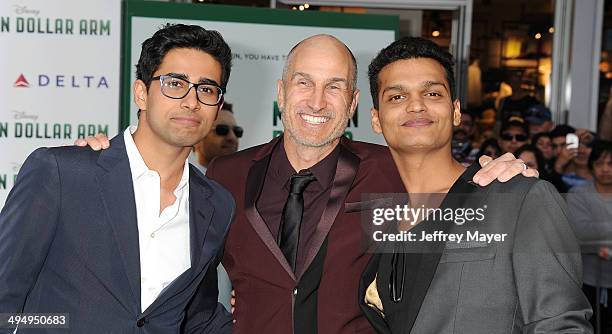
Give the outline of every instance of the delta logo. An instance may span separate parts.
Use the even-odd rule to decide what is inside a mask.
[[[35,82],[34,80],[35,87],[71,88],[106,89],[110,88],[108,80],[105,76],[87,75],[40,74],[37,74]],[[22,72],[14,83],[14,87],[19,88],[28,88],[31,86],[30,82]]]
[[[23,74],[20,74],[14,84],[14,87],[18,87],[27,88],[29,87],[29,83]]]

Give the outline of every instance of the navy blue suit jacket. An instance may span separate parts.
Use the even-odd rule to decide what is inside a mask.
[[[17,333],[86,333],[90,334],[133,333],[230,333],[232,317],[217,301],[217,267],[235,207],[232,197],[223,187],[205,177],[191,165],[189,174],[191,268],[174,280],[146,310],[141,310],[139,244],[136,209],[131,173],[123,136],[114,137],[108,150],[94,152],[88,148],[66,147],[36,149],[26,160],[0,214],[0,313],[69,313],[69,329],[19,329]],[[0,329],[0,333],[11,333],[14,330]]]

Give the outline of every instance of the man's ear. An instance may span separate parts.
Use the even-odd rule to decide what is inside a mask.
[[[352,118],[355,112],[357,107],[360,94],[360,93],[359,89],[355,89],[355,90],[353,93],[351,104],[349,111],[349,117]]]
[[[456,99],[453,103],[453,124],[454,126],[458,126],[461,124],[461,120],[460,103],[459,99]]]
[[[277,101],[279,109],[281,109],[281,111],[284,107],[284,82],[281,80],[277,80]]]
[[[374,107],[370,109],[371,115],[371,122],[372,128],[375,133],[380,134],[382,133],[382,130],[379,117],[379,111],[375,108]]]
[[[136,80],[133,85],[133,87],[134,101],[140,110],[147,110],[147,88],[145,83],[141,80]]]

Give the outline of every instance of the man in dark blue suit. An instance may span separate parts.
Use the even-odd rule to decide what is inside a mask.
[[[133,90],[136,103],[140,109],[138,127],[130,127],[112,140],[110,149],[98,152],[78,147],[41,148],[32,153],[25,163],[0,215],[0,313],[63,313],[69,315],[68,329],[29,329],[22,322],[16,332],[56,333],[230,333],[232,316],[217,302],[217,268],[235,205],[231,195],[215,182],[208,179],[186,162],[191,148],[207,134],[223,102],[223,94],[231,71],[231,51],[219,33],[196,26],[168,25],[143,43]],[[0,333],[12,333],[14,329],[3,329],[0,323]]]

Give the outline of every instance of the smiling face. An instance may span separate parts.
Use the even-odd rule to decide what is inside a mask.
[[[354,113],[359,94],[358,90],[352,88],[352,59],[345,46],[338,41],[328,36],[317,36],[304,41],[294,50],[290,58],[284,78],[277,83],[278,102],[281,113],[281,117],[286,133],[287,145],[293,145],[309,147],[321,147],[335,144],[344,133],[350,118]]]
[[[137,80],[134,85],[135,102],[142,111],[139,119],[138,130],[153,135],[157,142],[161,142],[178,147],[187,147],[192,146],[203,138],[209,131],[216,116],[219,106],[209,106],[203,104],[197,99],[195,89],[191,89],[183,99],[172,99],[162,94],[160,80],[152,81],[149,88],[141,80]],[[200,50],[184,48],[177,48],[169,51],[153,76],[168,75],[179,77],[194,83],[213,81],[218,84],[221,79],[221,66],[212,56]]]
[[[379,87],[378,95],[379,109],[371,109],[372,117],[372,125],[375,132],[383,134],[388,145],[393,151],[402,152],[426,151],[440,149],[451,151],[452,130],[453,126],[458,126],[461,120],[459,100],[452,101],[444,67],[435,60],[428,58],[414,58],[396,61],[385,66],[378,75]]]

